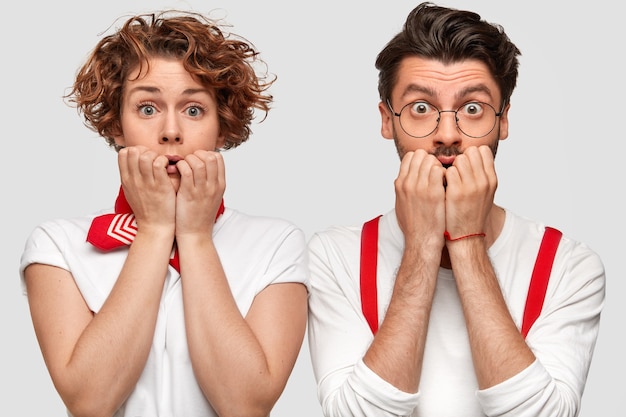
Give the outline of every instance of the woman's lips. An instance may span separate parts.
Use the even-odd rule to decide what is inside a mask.
[[[168,165],[166,168],[168,174],[178,174],[178,170],[176,166],[177,162],[183,159],[182,157],[175,155],[165,155],[168,159]]]

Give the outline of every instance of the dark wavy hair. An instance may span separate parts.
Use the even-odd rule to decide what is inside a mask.
[[[400,63],[405,57],[416,56],[438,60],[446,64],[471,59],[479,60],[486,64],[501,90],[502,98],[501,108],[505,107],[509,102],[517,81],[520,51],[510,40],[501,26],[486,22],[477,13],[436,6],[428,1],[419,5],[410,12],[401,31],[391,39],[377,57],[375,65],[379,72],[378,89],[381,100],[386,103],[390,98],[391,92],[397,81],[397,74]]]
[[[214,91],[217,103],[221,134],[225,137],[224,150],[236,147],[247,140],[251,132],[250,123],[254,119],[255,109],[263,111],[266,117],[274,97],[266,91],[277,78],[267,76],[265,63],[260,59],[254,46],[245,39],[226,32],[217,22],[197,13],[170,10],[155,13],[138,15],[130,18],[115,33],[101,39],[77,74],[73,87],[65,97],[83,115],[85,125],[105,138],[108,144],[118,150],[114,137],[122,134],[120,115],[124,83],[132,71],[139,68],[139,75],[148,70],[148,60],[155,57],[174,58],[182,61],[184,68],[204,85]]]

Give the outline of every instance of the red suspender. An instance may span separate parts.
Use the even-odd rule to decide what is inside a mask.
[[[378,312],[376,279],[378,247],[378,224],[380,215],[364,223],[362,230],[361,241],[360,276],[360,282],[362,311],[374,335],[378,329]],[[541,312],[552,267],[554,258],[562,233],[556,229],[550,227],[546,227],[532,274],[525,307],[521,332],[525,338],[530,328]]]
[[[525,338],[530,328],[540,314],[543,304],[555,254],[561,238],[562,234],[559,230],[550,227],[546,227],[542,241],[539,250],[531,278],[524,313],[521,331],[524,338]]]
[[[378,325],[377,285],[376,280],[378,249],[378,223],[380,215],[366,222],[363,226],[361,238],[360,275],[361,301],[363,313],[368,323],[373,334],[377,333]]]

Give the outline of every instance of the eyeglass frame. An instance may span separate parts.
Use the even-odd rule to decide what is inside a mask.
[[[497,112],[495,108],[489,103],[478,101],[469,101],[461,105],[455,110],[439,110],[439,108],[433,104],[425,100],[418,100],[405,104],[401,109],[399,113],[396,113],[388,98],[386,101],[389,109],[394,116],[398,117],[400,126],[405,133],[411,137],[421,139],[430,135],[438,128],[441,118],[441,113],[449,112],[454,114],[455,124],[458,130],[466,136],[475,139],[482,138],[490,134],[497,124],[497,118],[501,116],[504,112],[503,105],[501,111]],[[496,118],[492,127],[488,132],[481,136],[475,136],[469,135],[462,130],[459,125],[458,122],[457,112],[463,107],[472,103],[483,104],[489,106],[494,112]],[[435,126],[428,134],[421,136],[416,136],[407,132],[400,121],[400,117],[404,109],[408,106],[415,104],[416,103],[426,103],[436,109],[438,113],[437,121]]]

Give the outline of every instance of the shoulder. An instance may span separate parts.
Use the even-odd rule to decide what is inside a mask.
[[[375,217],[365,219],[350,225],[333,225],[314,233],[308,241],[308,245],[310,260],[314,263],[350,265],[357,262],[360,258],[361,244],[363,228],[364,224]],[[383,245],[387,243],[389,232],[389,216],[385,213],[376,225],[376,230],[379,231],[379,238]]]
[[[70,218],[59,218],[46,220],[38,224],[31,232],[27,240],[27,244],[35,242],[43,239],[47,239],[55,241],[78,241],[83,242],[93,219],[98,213],[88,215]]]
[[[372,220],[377,219],[376,228],[378,232],[379,241],[386,245],[397,240],[404,241],[396,221],[395,210],[391,210],[383,214],[370,217],[372,218],[363,219],[350,225],[333,225],[326,228],[313,234],[309,242],[309,249],[314,250],[324,247],[331,248],[341,251],[345,251],[360,250],[361,238],[364,225]]]
[[[506,252],[530,259],[534,259],[540,248],[546,227],[552,227],[562,233],[558,245],[554,261],[554,269],[556,274],[566,278],[570,284],[582,286],[587,285],[590,281],[594,281],[603,286],[605,272],[603,263],[598,253],[589,247],[586,243],[569,236],[566,231],[559,229],[559,226],[529,219],[507,211],[507,219],[501,235],[494,244],[494,253],[501,249]]]
[[[310,250],[315,251],[323,248],[339,250],[347,250],[354,247],[358,247],[360,243],[360,238],[362,225],[345,226],[333,225],[314,233],[309,240],[308,245]]]
[[[304,232],[297,226],[293,223],[285,219],[275,217],[254,215],[249,214],[227,207],[224,213],[216,224],[215,233],[215,238],[219,240],[237,240],[241,242],[245,241],[251,244],[278,245],[288,241],[290,245],[302,246],[306,245]]]
[[[559,225],[547,224],[544,222],[533,220],[519,215],[507,210],[506,213],[506,221],[501,236],[503,241],[510,241],[529,244],[538,246],[543,238],[547,228],[553,228],[562,234],[559,243],[559,251],[570,255],[580,254],[599,259],[598,254],[585,243],[572,237],[565,231],[559,228]]]
[[[74,259],[76,254],[85,252],[89,246],[86,242],[86,236],[92,220],[96,214],[82,217],[53,219],[44,221],[37,225],[30,233],[27,237],[20,260],[20,275],[23,275],[25,268],[32,263],[43,263],[70,270],[68,258]]]
[[[245,213],[232,208],[227,207],[224,212],[222,218],[218,221],[217,226],[221,223],[224,227],[242,229],[253,233],[266,232],[298,231],[300,231],[300,228],[290,221],[282,218],[268,216],[256,215]]]

